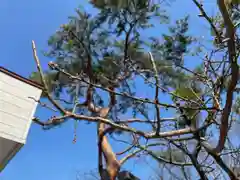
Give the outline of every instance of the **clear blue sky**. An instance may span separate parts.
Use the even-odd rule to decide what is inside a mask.
[[[78,140],[76,144],[72,144],[73,134],[73,123],[66,123],[60,128],[54,129],[50,131],[44,131],[38,126],[33,124],[30,130],[27,143],[9,164],[0,176],[0,180],[75,180],[76,171],[86,172],[90,170],[96,168],[97,157],[96,146],[96,133],[94,125],[80,125],[78,129]],[[48,37],[54,33],[60,25],[67,22],[67,17],[74,14],[74,9],[80,5],[84,6],[86,10],[91,11],[89,7],[86,6],[87,0],[76,1],[72,0],[42,0],[40,1],[26,0],[21,1],[17,0],[1,0],[0,7],[1,28],[0,29],[1,40],[0,44],[1,54],[0,65],[5,67],[22,75],[28,77],[31,72],[36,70],[32,55],[31,44],[31,40],[35,40],[40,58],[45,67],[49,60],[40,54],[40,50],[46,50]],[[191,0],[182,0],[175,4],[173,9],[171,9],[171,14],[175,16],[191,13],[195,16],[190,19],[196,24],[191,27],[193,32],[200,35],[206,28],[196,15],[198,14],[197,8],[193,4]],[[134,163],[130,163],[127,167],[135,172],[144,178],[145,168],[142,166],[134,166]],[[39,109],[35,113],[43,119],[49,117],[51,114],[45,110]],[[159,30],[152,32],[157,35],[162,33]],[[200,26],[202,31],[198,31]]]

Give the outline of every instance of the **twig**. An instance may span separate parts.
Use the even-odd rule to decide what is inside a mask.
[[[207,14],[204,9],[202,4],[200,4],[197,0],[193,0],[193,1],[199,9],[201,13],[200,17],[201,16],[204,17],[208,22],[213,30],[218,40],[218,43],[221,43],[221,38],[220,34],[215,26],[212,21],[212,20]]]
[[[158,95],[159,97],[159,87],[158,89],[159,83],[159,77],[156,65],[153,57],[151,52],[149,52],[150,59],[154,70],[155,76],[154,74],[155,80],[155,82],[157,86],[155,88],[155,100],[154,100],[156,104],[155,105],[157,120],[157,125],[156,134],[159,134],[161,126],[160,117],[160,111],[158,105],[157,105],[159,102]]]
[[[45,92],[47,96],[50,101],[62,114],[66,114],[66,111],[51,97],[47,84],[45,80],[43,71],[40,64],[40,61],[37,55],[36,46],[34,41],[32,41],[32,47],[34,59],[36,63],[38,71],[39,71],[41,80],[43,84],[44,88],[44,94]]]
[[[142,149],[140,150],[144,151],[152,157],[154,157],[152,158],[161,163],[165,162],[164,163],[172,164],[178,166],[192,166],[192,163],[182,163],[174,162],[170,160],[165,159],[157,155],[152,151],[148,149],[148,147],[155,146],[156,146],[160,143],[152,143],[154,144],[150,144],[145,146],[138,145],[137,148]]]
[[[139,153],[143,151],[141,149],[137,149],[139,150],[136,150],[133,152],[129,154],[120,160],[120,164],[122,165],[128,160],[133,157],[134,157]]]
[[[55,112],[56,112],[58,111],[53,108],[44,103],[43,103],[39,100],[37,100],[33,97],[27,97],[31,99],[32,99],[43,107],[45,107]]]
[[[109,125],[114,128],[124,131],[136,134],[141,136],[147,139],[151,139],[160,138],[177,136],[187,134],[193,133],[193,134],[202,130],[209,126],[211,124],[207,124],[198,129],[194,130],[193,130],[190,128],[186,128],[178,130],[168,131],[170,132],[164,132],[157,134],[155,133],[157,132],[145,132],[126,126],[120,125],[108,119],[103,118],[98,116],[96,117],[91,117],[83,115],[74,114],[70,112],[67,112],[67,115],[56,117],[54,117],[45,122],[41,122],[39,119],[38,125],[39,124],[43,126],[50,126],[57,123],[58,124],[60,124],[65,121],[66,118],[72,118],[72,119],[85,121],[92,122],[101,122],[105,124]]]
[[[58,67],[58,65],[52,62],[50,62],[49,65],[59,71],[66,75],[75,80],[78,80],[90,85],[96,88],[102,89],[103,90],[107,92],[114,93],[116,95],[117,95],[129,98],[134,100],[139,101],[143,103],[147,103],[151,104],[156,105],[156,104],[161,107],[161,106],[167,108],[175,108],[173,109],[179,108],[175,105],[171,104],[160,103],[160,102],[157,103],[153,101],[148,100],[150,99],[136,97],[129,95],[125,93],[122,93],[114,91],[108,88],[103,87],[100,85],[95,84],[88,81],[83,78],[82,78],[75,76],[71,75],[71,74],[64,71]],[[202,107],[195,108],[191,107],[186,107],[182,106],[181,108],[183,109],[192,110],[216,110],[218,111],[220,109],[216,109],[215,107],[206,107],[208,108]]]

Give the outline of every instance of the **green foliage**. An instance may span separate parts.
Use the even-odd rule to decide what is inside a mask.
[[[143,49],[150,48],[154,55],[159,74],[162,78],[162,85],[166,87],[177,87],[179,82],[183,83],[188,81],[188,77],[176,66],[184,63],[183,57],[187,52],[187,48],[192,42],[192,38],[187,35],[188,29],[188,17],[176,21],[176,25],[169,27],[169,34],[165,33],[163,36],[164,41],[162,42],[158,39],[154,37],[149,37],[149,43],[142,40],[140,35],[142,30],[148,29],[152,27],[151,18],[158,17],[160,22],[167,23],[168,15],[156,4],[142,5],[138,3],[124,8],[118,9],[111,8],[107,6],[101,9],[99,13],[94,17],[87,13],[78,9],[76,11],[76,16],[70,17],[70,23],[61,26],[58,32],[50,37],[48,43],[50,50],[44,54],[49,57],[54,58],[59,67],[65,71],[74,75],[81,74],[86,77],[90,75],[87,69],[88,60],[91,59],[92,75],[91,80],[95,83],[101,86],[106,87],[115,83],[118,77],[120,77],[128,71],[129,75],[129,79],[117,83],[118,91],[133,95],[135,94],[133,87],[135,82],[130,80],[130,76],[138,75],[138,71],[142,69],[147,79],[154,77],[152,65],[148,53]],[[53,78],[54,73],[50,71],[45,73],[50,91],[59,97],[64,88],[69,93],[69,97],[72,101],[74,94],[74,89],[76,82],[68,81],[60,75]],[[146,106],[141,103],[130,98],[119,96],[115,107],[112,114],[126,113],[130,109],[136,113],[148,111]],[[94,95],[100,99],[96,102],[106,103],[96,90]],[[82,97],[87,86],[80,88],[79,96]]]
[[[102,9],[111,8],[117,10],[128,8],[131,10],[140,10],[148,8],[149,2],[148,0],[116,0],[92,0],[91,3],[97,8]]]
[[[190,81],[190,84],[187,86],[180,86],[176,88],[173,92],[172,99],[175,103],[179,103],[180,102],[184,106],[190,108],[182,109],[181,110],[180,115],[178,121],[178,126],[181,128],[186,126],[187,125],[194,125],[195,128],[196,124],[199,120],[199,110],[197,110],[191,109],[197,106],[197,102],[198,103],[202,104],[202,98],[201,100],[202,95],[202,91],[200,87],[199,86],[198,82],[194,82],[194,83]]]
[[[48,71],[44,73],[44,78],[46,82],[48,88],[50,92],[54,92],[56,89],[56,82],[53,80],[55,80],[57,76],[57,72],[54,72]],[[40,84],[44,84],[43,83],[41,79],[40,73],[38,72],[34,72],[30,75],[29,79],[30,79]],[[42,97],[44,97],[47,95],[44,93],[42,93]]]
[[[191,87],[180,87],[173,91],[174,94],[180,97],[187,99],[194,100],[198,98],[199,98],[200,94],[199,93],[194,91]]]
[[[225,4],[228,5],[233,4],[231,5],[236,5],[240,4],[240,0],[224,0]]]
[[[177,149],[168,149],[170,150],[163,151],[159,151],[158,153],[159,157],[161,157],[167,160],[172,162],[176,162],[181,163],[186,162],[186,157],[185,155],[181,150]]]
[[[238,115],[240,115],[240,98],[239,95],[236,99],[233,107],[233,111]]]
[[[214,29],[209,30],[214,40],[212,46],[207,43],[203,45],[193,44],[198,41],[189,34],[189,15],[177,20],[172,24],[168,15],[159,4],[144,0],[92,0],[92,4],[97,8],[98,13],[94,16],[80,9],[76,9],[76,15],[69,17],[69,22],[61,26],[57,32],[50,37],[48,42],[49,50],[44,54],[51,58],[62,71],[71,74],[70,78],[65,76],[64,73],[50,70],[43,73],[49,90],[56,98],[64,95],[64,99],[70,104],[76,99],[80,101],[85,100],[89,83],[93,84],[93,103],[97,106],[106,106],[109,102],[109,93],[105,92],[106,88],[114,88],[116,94],[116,104],[112,107],[108,118],[118,123],[120,118],[130,114],[135,118],[143,117],[154,131],[156,130],[156,116],[153,111],[160,109],[161,121],[160,133],[186,127],[197,128],[206,122],[215,121],[211,124],[218,129],[221,122],[221,113],[226,111],[223,95],[227,94],[230,99],[231,93],[226,91],[232,81],[233,67],[228,59],[229,54],[226,40],[222,43],[218,41]],[[157,155],[172,162],[182,163],[190,160],[178,149],[156,151]],[[237,35],[240,16],[238,5],[239,1],[229,0],[225,2],[228,6],[228,10],[236,29]],[[222,39],[225,35],[226,27],[220,14],[209,19],[216,28]],[[184,138],[185,134],[176,136],[171,137],[173,141],[183,137],[178,144],[187,149],[189,145],[195,149],[190,159],[198,158],[198,147],[191,144],[189,140]],[[188,68],[185,61],[185,57],[191,54],[203,61],[199,64],[194,62],[195,68]],[[207,131],[212,131],[210,126],[198,133],[188,133],[197,141],[200,135],[207,140],[211,138]],[[240,98],[236,97],[232,110],[229,115],[240,115]],[[157,36],[152,35],[152,29],[161,24],[168,26],[168,32],[159,30]],[[94,115],[86,108],[76,107],[76,113],[84,115]],[[139,78],[143,79],[146,86],[142,89],[136,89]],[[41,82],[39,74],[35,72],[29,77],[36,82]],[[222,110],[215,108],[215,97],[220,99]],[[120,129],[114,131],[109,135],[124,135]],[[239,56],[239,38],[235,38],[236,50]],[[161,138],[156,134],[154,140],[167,142],[167,139]],[[165,96],[170,97],[167,101],[171,101],[168,105],[164,104]],[[195,54],[190,51],[190,47],[198,49]],[[72,111],[74,107],[68,107],[66,102],[65,109]],[[154,60],[150,59],[149,50],[152,53]],[[169,107],[174,109],[173,113],[168,111]],[[174,116],[170,118],[164,118],[170,114]],[[206,54],[200,52],[206,48]],[[141,94],[146,88],[148,92],[143,92],[146,96]],[[200,117],[200,113],[208,117]],[[140,145],[143,139],[138,139]],[[145,130],[145,125],[140,127]],[[157,104],[158,100],[162,105]],[[156,85],[161,86],[156,89]],[[135,122],[130,125],[135,126]]]
[[[185,98],[189,98],[196,99],[201,93],[194,89],[196,86],[189,88],[182,87],[190,87],[189,81],[192,77],[181,69],[180,66],[184,65],[184,56],[189,53],[188,49],[189,45],[193,44],[194,40],[188,33],[188,16],[178,20],[174,24],[169,26],[168,32],[166,32],[160,37],[154,37],[150,35],[144,38],[140,34],[154,27],[152,19],[157,18],[158,22],[168,25],[169,18],[165,11],[161,9],[158,4],[149,4],[144,1],[127,1],[127,6],[119,1],[108,4],[104,1],[95,1],[95,6],[99,8],[99,13],[93,17],[86,12],[80,10],[76,10],[76,16],[70,17],[69,23],[61,26],[58,32],[54,34],[48,40],[49,50],[45,55],[54,59],[58,66],[66,72],[76,76],[81,75],[86,81],[90,81],[99,86],[105,88],[115,85],[117,92],[124,93],[130,96],[135,96],[137,91],[134,87],[137,82],[136,77],[143,77],[146,82],[150,81],[155,77],[153,66],[149,56],[148,51],[152,52],[160,80],[160,85],[168,90],[175,89],[174,93]],[[66,91],[68,96],[67,101],[72,102],[77,93],[79,99],[84,99],[86,94],[87,85],[81,81],[74,81],[66,77],[61,73],[50,70],[45,72],[45,76],[49,90],[55,97],[59,97]],[[148,119],[149,105],[125,96],[117,96],[116,105],[111,109],[110,118],[117,121],[119,116],[129,112],[135,117],[142,115]],[[178,162],[184,162],[185,160],[183,153],[177,150],[172,150],[170,155],[168,151],[162,151],[159,156],[165,157],[167,159]],[[93,98],[96,105],[102,106],[106,105],[108,99],[103,95],[101,91],[95,89],[93,93]],[[89,110],[77,108],[76,112],[89,116]],[[39,74],[33,72],[31,79],[39,82]],[[80,85],[79,91],[75,90],[77,85]],[[189,109],[188,116],[192,115]],[[118,79],[125,76],[123,80]],[[89,71],[89,61],[91,67]]]

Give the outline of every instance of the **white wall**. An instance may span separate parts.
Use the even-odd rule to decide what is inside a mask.
[[[41,90],[12,77],[1,72],[0,73],[0,137],[8,139],[21,143],[25,143],[28,132],[31,122],[31,120],[35,112],[37,104],[38,103],[28,97],[32,97],[38,100],[41,94]]]

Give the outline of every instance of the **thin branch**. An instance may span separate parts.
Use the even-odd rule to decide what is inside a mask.
[[[155,98],[154,100],[156,104],[155,105],[157,120],[157,125],[156,134],[159,134],[161,126],[160,115],[160,110],[157,104],[159,103],[159,98],[158,100],[159,92],[159,87],[158,89],[159,83],[159,77],[157,69],[154,58],[153,57],[151,52],[149,52],[150,59],[154,70],[155,76],[154,74],[156,86],[155,89]]]
[[[221,38],[220,34],[215,26],[212,21],[212,20],[207,14],[204,9],[202,4],[200,4],[197,0],[193,0],[193,1],[198,8],[200,10],[201,14],[200,16],[204,17],[208,22],[213,30],[218,40],[218,43],[221,43]]]
[[[211,145],[205,141],[200,141],[202,147],[204,147],[207,152],[211,155],[219,166],[228,174],[231,179],[232,180],[238,180],[238,179],[231,169],[226,165],[220,156],[220,154],[218,153],[216,153],[215,149],[211,148]]]
[[[149,99],[136,97],[129,95],[126,93],[122,93],[114,91],[108,88],[103,87],[100,85],[94,84],[88,81],[83,78],[82,78],[75,76],[74,76],[58,67],[58,65],[52,62],[50,62],[49,65],[56,70],[57,70],[68,76],[70,79],[77,80],[81,81],[92,86],[96,88],[98,88],[110,93],[115,93],[113,94],[129,98],[143,103],[147,103],[160,106],[167,108],[174,108],[174,109],[178,108],[177,106],[172,104],[160,103],[161,102],[156,103],[155,101],[150,101]],[[217,107],[196,107],[198,108],[190,107],[186,107],[182,106],[181,108],[183,109],[192,110],[214,110],[218,111],[220,110],[215,108]]]
[[[127,143],[127,144],[131,145],[121,152],[115,154],[117,155],[121,155],[124,154],[128,152],[135,147],[135,146],[138,142],[139,144],[138,139],[134,134],[132,134],[133,140],[134,141],[130,144],[131,143]],[[118,139],[117,141],[119,141]]]
[[[197,171],[202,180],[206,180],[208,179],[205,173],[202,169],[197,159],[197,155],[196,157],[192,154],[186,149],[184,148],[180,145],[179,145],[173,141],[169,139],[166,139],[169,141],[175,146],[182,151],[189,157],[193,164],[193,165]]]
[[[43,122],[38,119],[39,120],[33,120],[36,122],[40,125],[45,127],[46,126],[50,126],[56,124],[60,124],[65,121],[66,118],[91,122],[101,122],[105,124],[109,125],[114,128],[127,132],[128,132],[139,135],[147,139],[153,139],[160,138],[177,136],[187,134],[193,134],[198,132],[208,127],[211,124],[206,124],[203,126],[197,129],[186,128],[178,130],[168,131],[170,132],[164,132],[157,134],[155,133],[157,132],[144,132],[130,127],[115,123],[112,121],[108,119],[97,116],[92,117],[88,116],[75,114],[67,111],[66,115],[57,117],[54,117],[45,122]]]
[[[43,107],[45,107],[55,112],[57,112],[57,110],[56,110],[45,103],[43,103],[39,100],[37,100],[33,97],[29,97],[27,98],[32,99]]]
[[[45,80],[44,75],[42,68],[40,64],[40,61],[37,55],[36,46],[34,41],[32,41],[32,47],[34,59],[36,63],[38,71],[39,71],[41,80],[44,87],[44,94],[45,92],[47,96],[50,101],[62,114],[66,114],[66,111],[51,97],[47,84]]]
[[[165,92],[174,97],[178,98],[187,102],[191,102],[192,103],[197,104],[199,103],[195,101],[187,98],[182,97],[172,92],[171,92],[168,90],[153,82],[143,74],[140,72],[140,73],[136,71],[136,74],[140,75],[144,80],[146,82],[150,84],[155,86],[155,88],[157,88],[161,89],[162,92]]]
[[[134,152],[130,153],[126,156],[120,160],[120,164],[122,165],[128,160],[134,157],[139,153],[143,151],[140,149],[136,150]]]
[[[158,143],[153,143],[155,144],[150,144],[145,146],[137,145],[136,147],[142,150],[143,151],[144,151],[152,157],[154,158],[152,159],[154,159],[160,163],[165,163],[172,164],[178,166],[192,166],[192,163],[184,163],[174,162],[170,160],[165,159],[157,155],[157,154],[147,148],[149,147],[158,145]]]

